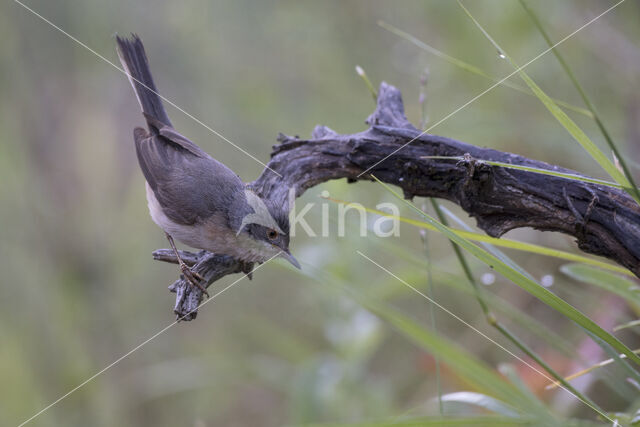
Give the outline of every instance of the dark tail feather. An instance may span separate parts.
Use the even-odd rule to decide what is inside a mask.
[[[150,71],[148,62],[141,39],[133,33],[131,39],[116,37],[117,43],[117,52],[123,67],[126,72],[133,87],[142,110],[144,114],[156,120],[146,120],[150,127],[157,127],[158,123],[172,127],[171,123],[165,110],[155,85]]]

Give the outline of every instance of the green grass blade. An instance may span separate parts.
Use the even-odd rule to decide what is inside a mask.
[[[606,343],[602,342],[599,338],[592,336],[592,339],[628,374],[621,377],[616,381],[608,381],[611,387],[615,390],[622,396],[628,396],[633,392],[626,381],[625,382],[626,377],[633,379],[636,383],[640,383],[640,375],[626,360],[625,355],[618,354],[611,346]],[[592,334],[587,331],[590,336]],[[634,354],[638,354],[635,350]],[[611,380],[611,378],[607,378],[607,380]]]
[[[476,298],[487,320],[491,324],[493,321],[494,326],[496,321],[489,309],[482,295],[483,290],[480,289],[474,277],[470,267],[462,250],[458,245],[451,241],[452,247],[465,276],[469,284],[473,289]],[[448,223],[438,203],[435,199],[431,198],[431,202],[435,212],[441,222],[448,228]]]
[[[426,261],[426,275],[427,295],[432,299],[434,299],[433,295],[434,293],[433,268],[431,260],[429,244],[426,232],[421,230],[421,234]],[[444,410],[442,398],[441,375],[440,359],[434,356],[436,376],[435,380],[438,397],[438,403],[439,415],[444,416]],[[431,323],[431,328],[436,332],[438,331],[434,305],[430,300],[429,305],[429,315]]]
[[[477,242],[490,244],[495,246],[562,259],[569,261],[583,263],[632,277],[636,276],[626,268],[581,255],[529,243],[508,239],[500,238],[496,238],[483,234],[462,230],[452,229],[453,232],[466,239]],[[375,209],[364,207],[367,212],[382,216],[396,219],[401,222],[429,230],[435,231],[437,228],[426,222],[394,215]],[[332,198],[325,198],[330,201],[347,205],[352,203]]]
[[[505,277],[549,306],[573,321],[611,346],[620,353],[626,354],[636,364],[640,365],[640,357],[631,351],[628,347],[615,337],[607,332],[580,311],[547,289],[502,262],[498,258],[457,234],[404,199],[392,189],[372,175],[377,181],[397,198],[409,206],[449,239],[463,248]]]
[[[407,338],[420,347],[437,355],[464,380],[479,390],[484,390],[503,401],[508,403],[521,411],[528,407],[529,403],[517,388],[507,382],[487,365],[469,353],[443,337],[422,327],[414,321],[396,310],[365,297],[361,294],[356,294],[355,299],[362,305],[370,311],[386,321],[394,327]]]
[[[590,373],[598,369],[599,368],[607,366],[614,363],[616,361],[612,358],[610,358],[588,367],[566,377],[565,376],[565,380],[568,381],[575,379]],[[553,389],[558,387],[560,383],[556,381],[546,386],[545,389]],[[636,350],[636,352],[640,352],[640,350]]]
[[[566,275],[578,281],[590,284],[599,288],[615,294],[623,298],[635,308],[640,309],[640,287],[633,281],[615,274],[585,265],[577,264],[568,264],[563,266],[559,269]]]
[[[513,427],[527,425],[531,426],[535,425],[535,421],[531,418],[516,419],[508,417],[490,416],[463,417],[455,416],[449,417],[424,417],[398,421],[390,420],[349,423],[336,423],[306,424],[297,427],[442,427]]]
[[[383,21],[378,21],[378,25],[390,32],[406,40],[419,48],[436,56],[466,71],[488,79],[503,86],[513,89],[530,96],[535,96],[529,89],[523,86],[513,83],[508,80],[503,81],[490,75],[478,67],[451,56],[431,46],[412,35],[389,24]],[[584,115],[593,118],[593,114],[588,110],[560,100],[554,99],[557,104],[567,109]]]
[[[527,313],[514,306],[512,302],[492,292],[485,292],[484,297],[493,311],[509,319],[523,329],[543,342],[556,349],[566,356],[575,356],[573,349],[567,340]],[[441,271],[434,275],[434,280],[441,285],[471,296],[475,295],[474,291],[464,283],[461,276]],[[382,300],[391,300],[414,292],[407,288],[400,288],[388,286],[392,281],[383,281],[370,292],[371,297]],[[410,283],[414,283],[416,288],[422,291],[424,287],[421,276],[417,274],[410,274],[405,277]],[[406,255],[395,253],[399,257],[419,266],[423,266],[423,260],[410,258],[411,254]]]
[[[532,280],[535,280],[531,275],[503,252],[493,245],[486,243],[482,243],[483,247],[502,261],[509,266],[515,269]],[[446,215],[452,219],[461,227],[466,231],[473,232],[471,228],[465,223],[461,219],[448,209],[446,207],[440,206],[440,208]],[[445,226],[449,226],[448,223],[439,218]]]
[[[613,329],[614,332],[618,332],[618,331],[639,326],[640,326],[640,319],[637,319],[626,323],[615,326]]]
[[[483,293],[477,283],[459,246],[452,242],[453,247],[468,280],[473,287],[476,293],[476,297],[484,312],[488,323],[495,328],[525,354],[532,359],[547,372],[550,376],[563,383],[565,389],[601,415],[605,415],[603,410],[600,408],[591,400],[569,384],[545,361],[535,352],[519,337],[513,333],[504,325],[490,312]],[[513,269],[530,280],[534,280],[528,273],[504,254],[492,246],[485,244],[487,251],[493,255],[508,267]],[[449,227],[446,217],[435,200],[431,199],[438,218],[445,227]],[[454,218],[463,224],[455,215],[451,214]]]
[[[566,61],[560,53],[558,49],[553,49],[554,54],[567,74],[576,89],[579,93],[585,104],[590,111],[597,125],[614,155],[618,160],[625,176],[631,185],[631,188],[636,197],[636,200],[640,200],[640,193],[637,188],[629,169],[624,159],[614,142],[591,101],[582,87]],[[524,0],[520,0],[520,3],[534,23],[549,46],[552,47],[553,43],[541,23],[536,14],[528,6]]]
[[[450,402],[463,403],[469,405],[477,406],[499,415],[518,418],[521,415],[507,404],[499,400],[481,393],[464,391],[460,392],[449,393],[442,396],[442,402]]]
[[[363,80],[365,84],[369,90],[373,98],[375,104],[376,101],[377,103],[377,92],[367,75],[363,68],[361,66],[357,65],[355,68],[356,72]]]
[[[549,426],[559,426],[560,424],[558,419],[554,417],[549,413],[545,404],[530,390],[522,379],[518,374],[514,366],[510,364],[504,364],[499,367],[500,372],[508,378],[510,382],[520,389],[522,393],[528,396],[532,405],[532,409],[538,414],[536,418],[540,425]],[[599,412],[602,416],[606,417],[605,413]]]
[[[483,295],[493,311],[511,320],[520,327],[558,351],[567,356],[576,357],[573,349],[569,342],[564,338],[521,309],[514,306],[512,301],[506,299],[499,294],[486,291]],[[434,282],[467,295],[474,296],[474,291],[463,281],[461,276],[444,270],[432,265]],[[396,245],[385,239],[384,243],[379,239],[374,239],[370,241],[379,248],[390,252],[394,255],[420,269],[424,267],[424,260],[413,252],[408,250],[403,245]],[[390,286],[391,280],[383,280],[378,283],[369,285],[368,295],[373,298],[381,300],[392,300],[406,295],[413,291],[405,287],[401,288]],[[406,276],[407,281],[414,284],[416,288],[422,291],[426,290],[422,274],[418,272],[410,272]]]
[[[496,49],[505,56],[528,86],[556,119],[599,165],[618,183],[626,189],[632,186],[624,174],[619,171],[613,163],[580,128],[525,72],[511,58],[495,41],[473,16],[463,4],[458,0],[458,4]],[[636,192],[627,190],[631,197],[640,204],[640,196],[635,195]]]
[[[621,189],[626,189],[628,188],[617,183],[579,175],[566,173],[545,169],[494,161],[479,159],[473,159],[477,162],[505,168],[520,170],[540,174],[562,178],[577,181],[596,184]],[[434,159],[458,161],[465,161],[466,159],[460,156],[423,156],[420,158],[429,159]],[[632,189],[629,186],[628,189]]]
[[[373,298],[334,273],[309,266],[299,273],[323,284],[332,284],[333,288],[346,294],[361,306],[384,320],[417,346],[438,356],[441,360],[446,361],[447,366],[464,381],[476,390],[493,396],[521,411],[525,411],[529,403],[520,390],[508,382],[484,362],[467,351],[454,342],[424,327],[388,304]]]

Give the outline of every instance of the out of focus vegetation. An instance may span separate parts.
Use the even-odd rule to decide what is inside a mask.
[[[357,254],[362,252],[529,363],[533,361],[488,324],[448,239],[433,231],[426,232],[426,249],[418,229],[403,223],[399,238],[359,237],[357,214],[352,214],[345,238],[336,238],[337,222],[329,221],[331,237],[295,237],[291,248],[304,267],[298,273],[279,260],[263,267],[251,281],[241,281],[201,309],[196,321],[174,326],[30,422],[35,426],[269,426],[376,421],[380,425],[441,425],[440,417],[462,419],[457,425],[567,424],[580,419],[611,424],[564,390],[545,390],[548,380]],[[12,1],[0,6],[0,94],[0,425],[18,425],[172,322],[173,295],[166,290],[178,269],[151,261],[151,250],[166,246],[164,235],[148,217],[142,177],[135,158],[131,129],[144,123],[125,75]],[[421,123],[420,78],[428,68],[426,91],[427,127],[489,87],[494,81],[430,53],[388,29],[390,25],[498,79],[514,71],[454,2],[444,1],[182,1],[27,1],[27,5],[111,61],[117,62],[113,34],[139,33],[145,43],[155,78],[162,94],[266,163],[277,133],[306,135],[320,122],[342,133],[359,131],[375,105],[353,67],[361,64],[375,85],[383,79],[402,89],[409,119]],[[640,3],[629,0],[561,45],[560,51],[596,107],[637,181],[640,140]],[[554,163],[599,178],[609,178],[536,98],[507,87],[497,87],[429,132]],[[566,376],[613,356],[581,329],[469,255],[471,273],[499,321],[559,373]],[[513,262],[608,331],[638,317],[637,281],[548,257],[503,249]],[[465,4],[517,64],[525,63],[546,49],[548,44],[517,1],[484,0]],[[640,406],[636,368],[616,361],[570,383],[612,417],[627,426]],[[611,6],[613,1],[529,1],[553,40],[559,40]],[[176,128],[249,181],[260,173],[263,167],[171,106],[167,108]],[[319,233],[323,204],[335,215],[337,206],[317,197],[325,189],[333,197],[372,206],[395,198],[376,183],[348,185],[340,180],[311,189],[298,203],[315,202],[309,223]],[[549,96],[584,109],[584,104],[555,57],[550,52],[526,68],[526,72]],[[558,234],[516,229],[505,237],[579,253],[571,239]],[[567,109],[567,113],[609,157],[603,136],[589,116]],[[639,347],[637,324],[614,332],[630,349]],[[476,223],[453,205],[441,204],[472,227]],[[234,275],[214,284],[218,291],[239,278]],[[419,216],[405,205],[401,215],[419,220]],[[526,88],[516,74],[509,82]]]

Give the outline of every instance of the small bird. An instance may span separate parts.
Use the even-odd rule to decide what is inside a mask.
[[[141,39],[134,33],[130,39],[117,37],[117,53],[136,95],[149,131],[136,126],[133,133],[138,161],[146,181],[146,195],[150,214],[154,222],[165,231],[168,240],[177,258],[181,271],[191,284],[206,292],[202,284],[203,278],[184,263],[175,245],[174,238],[191,247],[231,256],[245,263],[262,262],[278,255],[286,259],[299,269],[299,264],[289,251],[289,204],[281,206],[252,192],[231,169],[215,159],[174,129],[164,108],[151,74],[148,61]]]

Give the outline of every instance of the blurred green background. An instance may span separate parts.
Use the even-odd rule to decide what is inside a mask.
[[[153,262],[150,251],[167,246],[163,233],[148,217],[143,182],[132,144],[132,128],[144,124],[131,88],[124,75],[13,1],[0,6],[0,352],[0,425],[17,425],[172,322],[174,296],[165,289],[179,273],[175,266]],[[399,238],[359,237],[356,213],[349,216],[347,237],[336,238],[337,222],[331,219],[331,237],[296,237],[290,246],[304,267],[300,273],[278,260],[263,267],[251,281],[241,281],[201,309],[196,321],[174,326],[33,420],[33,426],[273,426],[438,415],[438,381],[442,393],[472,389],[463,377],[415,345],[349,295],[353,291],[386,303],[430,329],[429,303],[355,253],[360,250],[418,288],[427,286],[427,259],[418,229],[403,224]],[[361,131],[375,104],[353,67],[362,66],[376,86],[382,79],[401,89],[410,121],[420,122],[419,78],[428,67],[427,114],[432,124],[493,84],[426,52],[377,25],[380,19],[500,79],[513,71],[453,1],[164,1],[28,0],[25,4],[116,64],[114,34],[138,33],[143,38],[159,92],[266,163],[278,132],[306,137],[317,123],[343,133]],[[630,163],[640,155],[640,3],[630,0],[560,46]],[[604,173],[534,97],[499,86],[431,131],[473,144],[514,152],[604,178]],[[580,329],[499,276],[486,290],[506,309],[499,317],[564,375],[608,357]],[[435,312],[438,333],[494,367],[510,364],[533,392],[562,415],[594,418],[588,409],[562,391],[543,391],[546,380],[440,310]],[[487,326],[447,240],[431,231],[426,237],[436,300],[519,355],[517,350]],[[633,317],[618,298],[563,276],[557,259],[508,252],[510,256],[537,279],[551,274],[553,290],[607,328]],[[516,62],[525,63],[548,47],[516,1],[484,0],[466,4]],[[176,128],[249,182],[258,176],[263,167],[171,106],[166,107]],[[559,40],[615,3],[611,1],[530,1],[554,40]],[[338,207],[317,197],[322,192],[371,207],[394,199],[377,184],[336,181],[309,190],[298,203],[314,202],[308,221],[319,232],[322,204],[335,216]],[[581,100],[551,53],[531,64],[526,71],[551,96],[582,107]],[[620,377],[619,368],[608,368],[575,384],[609,409],[624,411],[637,395],[610,392],[606,379]],[[578,253],[570,237],[524,229],[506,236]],[[568,112],[598,145],[605,145],[591,118]],[[488,268],[470,258],[474,275],[492,281]],[[486,413],[480,408],[449,407],[458,414]],[[443,203],[473,227],[475,222],[450,203]],[[238,278],[237,274],[214,284],[214,293]],[[624,335],[633,349],[638,337],[630,332]]]

